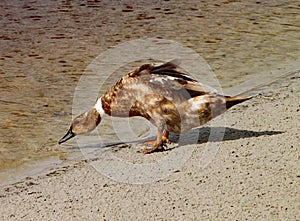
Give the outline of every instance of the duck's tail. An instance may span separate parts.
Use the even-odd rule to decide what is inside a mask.
[[[253,97],[237,97],[225,96],[226,102],[226,109],[228,109],[235,105],[243,102],[248,100],[252,98]]]

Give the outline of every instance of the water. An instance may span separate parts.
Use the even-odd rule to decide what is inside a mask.
[[[183,3],[179,1],[108,1],[74,1],[34,0],[28,1],[9,0],[0,2],[1,17],[0,22],[0,108],[0,169],[2,182],[7,176],[6,171],[17,170],[34,161],[52,156],[59,158],[63,152],[72,152],[76,142],[67,144],[64,148],[57,146],[57,140],[65,133],[71,119],[73,94],[78,80],[90,62],[100,53],[117,44],[140,38],[159,38],[173,40],[196,51],[207,61],[225,89],[256,79],[272,80],[274,73],[284,73],[299,67],[300,49],[300,4],[298,0],[258,1],[191,1]],[[111,83],[117,79],[111,79]]]

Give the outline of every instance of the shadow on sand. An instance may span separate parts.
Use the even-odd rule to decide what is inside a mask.
[[[199,128],[196,128],[187,133],[193,133],[192,137],[198,136],[197,144],[200,144],[210,142],[215,142],[235,140],[246,138],[265,136],[269,136],[276,135],[284,133],[283,131],[261,131],[241,130],[233,128],[225,127],[203,127]],[[123,148],[129,147],[131,145],[136,144],[147,141],[157,139],[153,136],[146,139],[134,141],[135,142],[122,142],[102,143],[90,145],[82,146],[79,148],[98,148],[117,147],[118,149]],[[195,144],[195,139],[190,139],[186,138],[183,142],[180,142],[180,146]],[[178,135],[171,134],[169,138],[172,143],[178,143],[181,137]],[[77,147],[68,147],[68,149],[77,149]]]
[[[242,130],[226,127],[204,127],[200,128],[192,129],[196,132],[199,133],[198,142],[198,144],[205,143],[209,141],[212,142],[228,141],[232,140],[236,140],[246,138],[256,137],[265,136],[269,136],[276,135],[284,133],[283,131],[260,131]]]

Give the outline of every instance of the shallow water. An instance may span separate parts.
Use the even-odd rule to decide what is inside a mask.
[[[231,1],[190,1],[186,3],[179,1],[138,1],[70,1],[38,0],[24,1],[10,0],[0,2],[1,17],[0,22],[0,106],[0,171],[15,168],[27,162],[49,156],[61,156],[61,152],[73,151],[74,141],[63,147],[57,147],[57,140],[65,133],[71,119],[73,94],[78,81],[86,68],[98,54],[120,43],[139,38],[156,38],[173,40],[196,51],[207,61],[219,80],[223,88],[229,88],[254,79],[263,79],[269,81],[276,77],[273,73],[284,73],[299,67],[300,49],[300,1]],[[108,85],[117,79],[110,78]]]

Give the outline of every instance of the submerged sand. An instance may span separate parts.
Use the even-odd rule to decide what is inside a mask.
[[[265,87],[257,89],[257,95],[251,100],[228,111],[226,115],[226,132],[223,140],[219,142],[220,148],[212,162],[205,168],[200,168],[199,163],[204,149],[208,142],[202,136],[191,156],[184,165],[165,178],[157,181],[141,184],[124,183],[112,180],[100,173],[91,166],[92,160],[79,159],[71,161],[68,165],[58,165],[45,173],[28,177],[16,183],[4,186],[0,191],[0,220],[135,220],[300,220],[300,197],[299,193],[300,167],[299,131],[300,115],[300,74],[295,74]],[[132,161],[142,158],[149,160],[168,155],[177,149],[185,149],[184,145],[165,152],[159,152],[148,155],[142,155],[131,148],[124,148],[110,147],[106,151]],[[207,133],[207,127],[200,128],[200,133]]]

